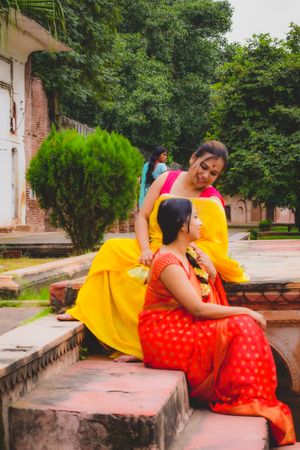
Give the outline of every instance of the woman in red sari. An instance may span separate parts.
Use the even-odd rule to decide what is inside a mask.
[[[247,308],[228,306],[225,292],[214,287],[218,276],[212,263],[204,253],[195,255],[200,268],[193,268],[188,259],[186,252],[190,243],[199,238],[201,224],[189,199],[170,198],[161,203],[158,212],[158,220],[163,236],[163,245],[155,255],[149,276],[143,312],[139,315],[139,333],[145,364],[151,368],[181,370],[186,373],[191,399],[207,403],[214,412],[228,414],[262,416],[268,419],[273,437],[278,445],[294,443],[295,439],[292,416],[288,407],[276,399],[275,391],[277,383],[276,370],[271,350],[262,329],[266,325],[263,315]]]

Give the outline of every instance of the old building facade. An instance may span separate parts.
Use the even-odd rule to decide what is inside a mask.
[[[40,142],[45,136],[49,129],[47,102],[40,81],[31,77],[30,66],[28,59],[31,53],[35,51],[68,51],[68,48],[53,38],[44,28],[34,21],[16,12],[16,25],[8,25],[0,44],[0,206],[0,228],[7,229],[26,226],[28,222],[34,222],[34,218],[30,216],[30,191],[26,184],[26,169]]]

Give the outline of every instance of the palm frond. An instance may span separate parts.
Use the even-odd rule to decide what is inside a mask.
[[[17,21],[15,11],[17,11],[30,17],[48,27],[49,31],[56,36],[58,28],[65,32],[66,29],[64,11],[60,0],[43,0],[45,1],[37,0],[0,0],[0,25],[1,27],[1,22],[6,24],[11,23],[15,26]]]

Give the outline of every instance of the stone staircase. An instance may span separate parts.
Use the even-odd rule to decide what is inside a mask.
[[[184,374],[178,371],[153,370],[144,367],[142,363],[116,363],[104,356],[94,355],[79,361],[79,347],[84,337],[83,325],[79,322],[59,322],[51,315],[17,328],[0,336],[0,372],[1,406],[0,448],[6,450],[269,450],[267,421],[259,417],[228,416],[217,414],[205,409],[193,409],[189,404],[187,387]],[[288,449],[295,450],[300,448],[298,444]]]
[[[46,381],[23,398],[10,404],[9,412],[11,450],[94,450],[98,449],[127,450],[172,450],[202,449],[243,450],[261,450],[268,449],[268,434],[266,420],[258,417],[225,416],[213,413],[207,410],[191,410],[188,399],[188,393],[185,378],[182,372],[176,371],[153,370],[144,367],[142,363],[122,364],[98,357],[91,357],[86,360],[77,362],[58,377]]]

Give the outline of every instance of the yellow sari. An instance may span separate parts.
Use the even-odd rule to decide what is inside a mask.
[[[140,256],[140,250],[136,239],[119,238],[106,241],[97,254],[93,262],[86,280],[79,293],[75,306],[66,312],[83,322],[96,337],[105,344],[123,353],[133,355],[141,359],[143,358],[137,330],[138,320],[138,314],[142,311],[143,307],[146,288],[139,278],[132,276],[133,270],[142,267],[138,261]],[[196,243],[212,260],[223,281],[240,282],[248,281],[248,278],[238,263],[228,257],[228,235],[226,218],[224,210],[213,199],[199,197],[191,199],[202,222],[201,237]],[[157,199],[149,220],[149,233],[151,249],[154,253],[161,245],[162,239],[161,232],[156,218],[159,205],[161,201],[172,196],[168,194],[163,194]]]

